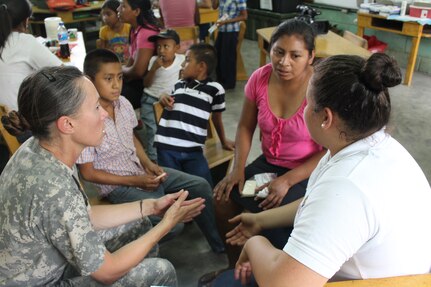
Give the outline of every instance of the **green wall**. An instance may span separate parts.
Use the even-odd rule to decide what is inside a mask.
[[[407,66],[411,45],[411,37],[404,36],[388,32],[372,30],[373,29],[365,29],[365,35],[375,35],[380,40],[388,44],[388,49],[385,51],[396,58],[400,66],[404,68]],[[348,12],[342,12],[338,10],[334,10],[322,8],[319,7],[318,9],[323,13],[316,19],[322,19],[329,20],[332,25],[336,25],[338,29],[350,31],[356,33],[357,29],[356,21],[356,12],[346,11]],[[431,74],[431,38],[422,38],[421,41],[418,53],[417,61],[415,66],[415,70],[429,74]]]

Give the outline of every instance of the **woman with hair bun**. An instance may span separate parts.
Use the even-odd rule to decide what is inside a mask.
[[[365,279],[429,273],[431,269],[431,208],[431,190],[425,175],[412,157],[398,142],[384,131],[390,117],[391,106],[388,88],[398,85],[401,81],[401,72],[395,60],[384,54],[374,54],[367,60],[354,56],[341,55],[328,58],[317,65],[307,90],[307,104],[304,117],[312,138],[328,150],[311,175],[305,198],[281,207],[256,214],[244,213],[232,220],[240,224],[228,234],[228,242],[236,245],[246,242],[236,266],[235,277],[245,282],[252,272],[259,286],[322,286],[329,280]],[[282,250],[276,249],[262,236],[253,236],[263,229],[292,224],[294,228],[290,238]]]
[[[181,191],[156,199],[142,200],[123,204],[90,206],[77,176],[75,162],[85,147],[100,145],[104,136],[104,123],[107,113],[99,104],[99,94],[90,80],[75,67],[52,67],[42,69],[26,78],[20,87],[18,99],[19,105],[18,129],[30,128],[33,136],[22,145],[10,160],[0,176],[0,279],[0,286],[132,286],[176,286],[177,282],[174,268],[168,260],[154,257],[157,252],[157,242],[180,221],[189,221],[204,208],[202,197],[186,201],[188,191]],[[153,229],[147,215],[156,215],[164,218]]]
[[[40,68],[48,66],[58,66],[63,63],[33,36],[27,33],[28,21],[31,14],[31,6],[28,0],[0,0],[0,86],[2,90],[0,94],[0,104],[5,105],[9,108],[14,110],[18,110],[17,100],[18,90],[23,79]]]

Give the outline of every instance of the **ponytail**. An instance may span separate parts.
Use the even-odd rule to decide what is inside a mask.
[[[0,59],[7,40],[12,31],[12,22],[11,20],[8,12],[8,8],[7,4],[3,3],[1,4],[0,5]]]
[[[8,38],[12,31],[21,24],[28,19],[31,15],[31,6],[28,0],[0,0],[0,59]]]

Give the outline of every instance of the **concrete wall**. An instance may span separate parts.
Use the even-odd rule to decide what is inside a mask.
[[[407,66],[411,45],[411,37],[396,34],[388,32],[372,30],[373,29],[365,29],[365,35],[375,35],[380,40],[388,44],[388,48],[386,52],[396,58],[400,66],[404,68]],[[344,30],[348,30],[354,33],[357,31],[356,18],[356,12],[346,11],[348,12],[342,12],[339,10],[327,9],[319,7],[317,8],[323,13],[316,19],[324,19],[329,20],[332,25],[336,25],[338,29]],[[429,74],[431,74],[431,38],[422,38],[419,49],[415,70]]]

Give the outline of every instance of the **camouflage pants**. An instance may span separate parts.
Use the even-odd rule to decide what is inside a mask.
[[[158,254],[158,247],[156,244],[143,261],[131,270],[124,276],[111,285],[117,287],[130,287],[138,286],[142,287],[159,286],[177,286],[177,282],[175,269],[168,260],[156,257]],[[140,220],[136,221],[117,227],[98,231],[108,250],[113,252],[130,242],[138,238],[152,228],[150,220],[146,217],[144,221]],[[86,276],[76,277],[76,271],[72,268],[68,268],[63,277],[65,280],[60,282],[60,286],[106,286],[96,281],[90,276]]]

